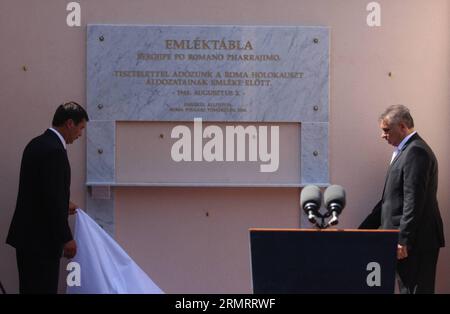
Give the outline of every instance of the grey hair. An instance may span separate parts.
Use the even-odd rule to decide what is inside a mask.
[[[379,117],[379,121],[385,121],[390,124],[397,124],[401,122],[402,122],[409,128],[413,128],[414,126],[414,122],[409,110],[406,106],[402,105],[398,104],[400,105],[392,105],[387,108]]]

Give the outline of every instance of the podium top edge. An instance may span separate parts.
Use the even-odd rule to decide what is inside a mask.
[[[249,228],[250,233],[251,232],[305,232],[367,232],[388,233],[397,233],[400,231],[398,230],[394,230],[388,229],[384,230],[372,229],[306,229],[284,228]]]

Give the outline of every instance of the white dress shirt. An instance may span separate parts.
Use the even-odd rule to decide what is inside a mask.
[[[415,134],[418,132],[416,131],[414,131],[403,139],[398,146],[397,146],[392,155],[391,162],[392,163],[395,158],[402,149],[407,141]]]
[[[66,147],[66,143],[63,137],[57,130],[53,128],[49,128],[49,130],[53,131],[58,137],[61,141],[65,149],[67,149]]]

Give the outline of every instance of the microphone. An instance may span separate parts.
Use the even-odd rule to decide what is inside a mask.
[[[321,205],[321,199],[322,199],[320,190],[317,186],[313,185],[307,185],[302,189],[301,193],[300,202],[304,211],[308,216],[308,220],[315,225],[316,221],[316,215],[317,215]]]
[[[346,200],[345,191],[343,187],[339,185],[331,185],[325,190],[324,197],[324,202],[326,207],[328,211],[332,217],[328,223],[328,225],[338,225],[338,217],[344,208],[346,204]]]

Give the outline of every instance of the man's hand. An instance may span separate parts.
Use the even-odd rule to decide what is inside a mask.
[[[77,214],[76,213],[77,211],[76,210],[78,207],[79,206],[74,203],[70,201],[69,202],[69,215]]]
[[[63,250],[64,250],[64,257],[68,258],[69,259],[73,258],[76,255],[77,249],[76,241],[74,240],[68,241],[70,242],[65,243]]]
[[[399,259],[400,260],[408,257],[408,253],[407,246],[403,246],[399,244],[398,243],[397,252],[397,259]]]

